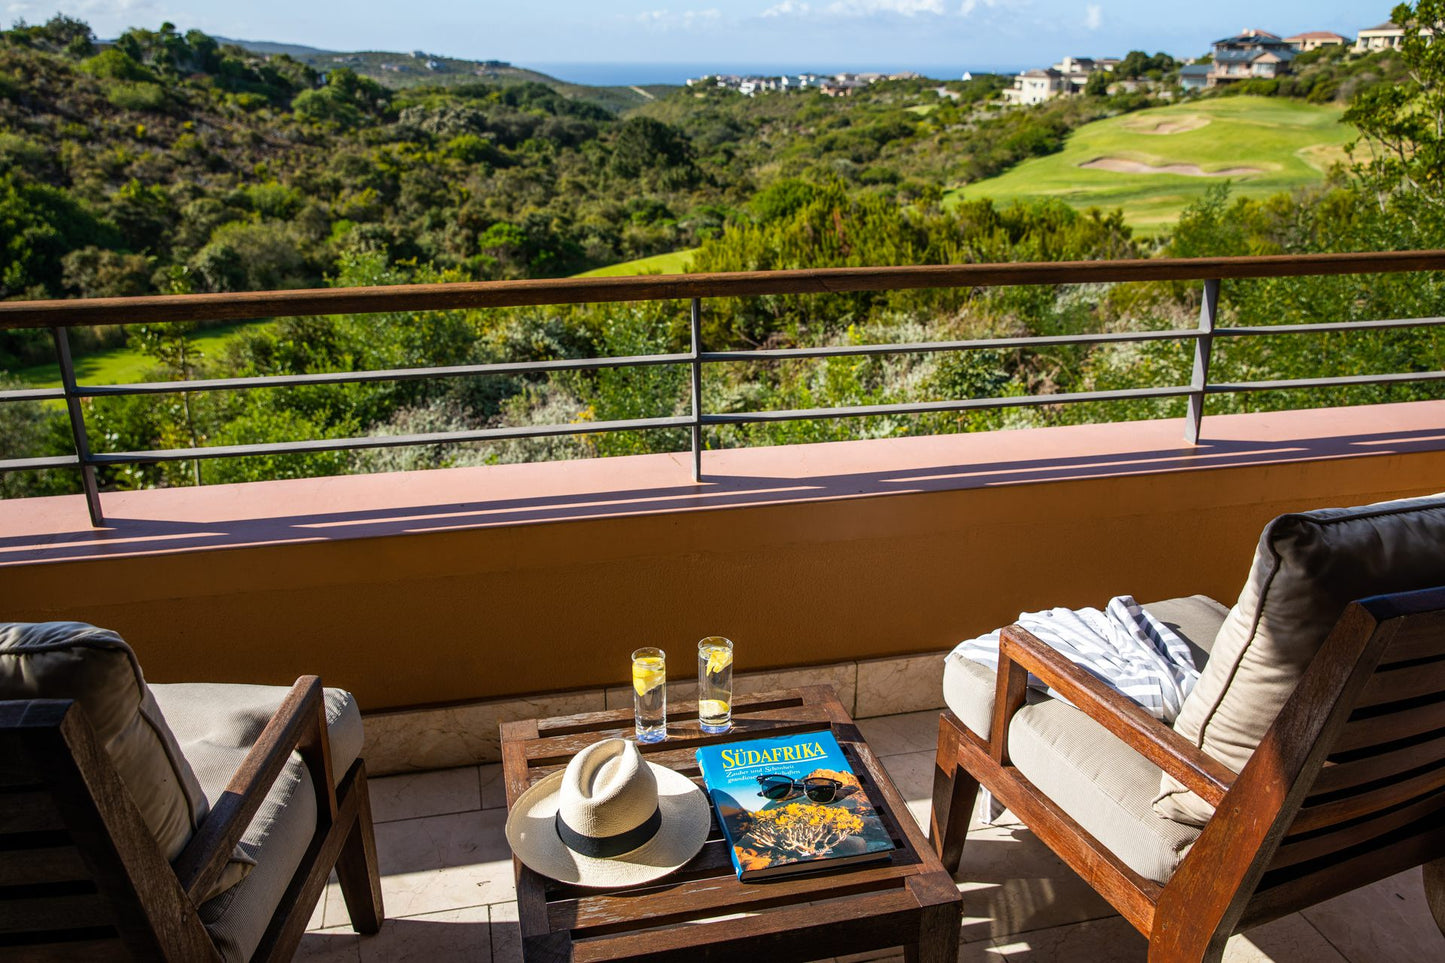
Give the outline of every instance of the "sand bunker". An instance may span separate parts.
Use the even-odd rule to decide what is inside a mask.
[[[1133,133],[1160,135],[1180,133],[1202,128],[1210,123],[1209,118],[1198,115],[1181,115],[1167,118],[1158,118],[1139,116],[1126,120],[1121,126]]]
[[[1181,164],[1151,165],[1126,159],[1110,157],[1103,157],[1094,159],[1079,165],[1081,168],[1131,174],[1171,174],[1200,177],[1220,177],[1239,176],[1262,173],[1260,168],[1243,166],[1227,168],[1215,171],[1206,171],[1197,165]]]

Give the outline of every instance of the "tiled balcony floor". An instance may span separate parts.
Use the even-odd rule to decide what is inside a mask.
[[[505,803],[499,764],[373,779],[371,788],[387,920],[379,935],[361,938],[351,931],[337,885],[331,883],[298,952],[297,960],[356,963],[382,961],[513,963],[521,958],[510,858],[503,834]],[[959,961],[1005,963],[1024,961],[1144,961],[1147,947],[1140,936],[1007,813],[1000,824],[972,831],[958,878],[965,898]],[[1445,942],[1428,911],[1417,869],[1233,938],[1224,958],[1231,963],[1358,963],[1445,960]],[[916,818],[926,826],[937,725],[936,710],[859,720],[860,729],[880,756]]]

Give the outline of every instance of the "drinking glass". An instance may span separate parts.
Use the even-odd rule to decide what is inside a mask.
[[[654,743],[663,741],[666,737],[666,689],[665,652],[659,648],[645,647],[632,652],[632,677],[634,692],[634,712],[636,740],[640,743]]]
[[[699,689],[698,694],[699,720],[701,731],[708,733],[723,733],[731,727],[731,714],[733,663],[733,642],[724,637],[707,637],[698,642],[698,673]]]

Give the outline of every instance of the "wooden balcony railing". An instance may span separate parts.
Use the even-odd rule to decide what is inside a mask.
[[[0,459],[0,471],[79,467],[92,523],[104,524],[95,470],[99,466],[206,458],[285,454],[664,428],[690,428],[695,479],[702,477],[703,430],[707,425],[959,411],[976,409],[1165,397],[1187,397],[1186,439],[1197,443],[1208,394],[1445,379],[1445,370],[1229,383],[1210,382],[1209,363],[1214,340],[1266,335],[1445,325],[1444,317],[1223,328],[1216,323],[1220,283],[1227,279],[1445,271],[1445,250],[1257,257],[877,267],[606,278],[583,278],[0,303],[0,329],[50,328],[56,343],[62,387],[0,391],[0,402],[63,400],[67,406],[75,450],[74,455]],[[286,316],[669,300],[690,300],[690,348],[686,353],[108,385],[78,385],[66,330],[73,326],[253,319]],[[678,416],[415,434],[122,452],[92,452],[80,400],[96,397],[632,367],[681,364],[690,367],[691,412]],[[1200,321],[1195,328],[937,342],[727,351],[704,351],[701,330],[703,299],[933,288],[1148,281],[1203,281]],[[702,407],[702,369],[709,363],[1191,339],[1195,347],[1192,377],[1188,385],[1013,397],[970,398],[897,404],[707,414]]]

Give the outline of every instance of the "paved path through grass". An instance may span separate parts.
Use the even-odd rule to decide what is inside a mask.
[[[1282,98],[1240,97],[1211,98],[1123,115],[1087,124],[1070,135],[1062,152],[1024,162],[1004,174],[949,193],[946,203],[986,197],[1002,202],[1056,196],[1075,207],[1122,208],[1129,223],[1143,234],[1159,233],[1173,223],[1182,209],[1224,179],[1236,194],[1265,195],[1320,182],[1332,163],[1346,159],[1342,146],[1355,137],[1354,129],[1340,123],[1341,109]]]

